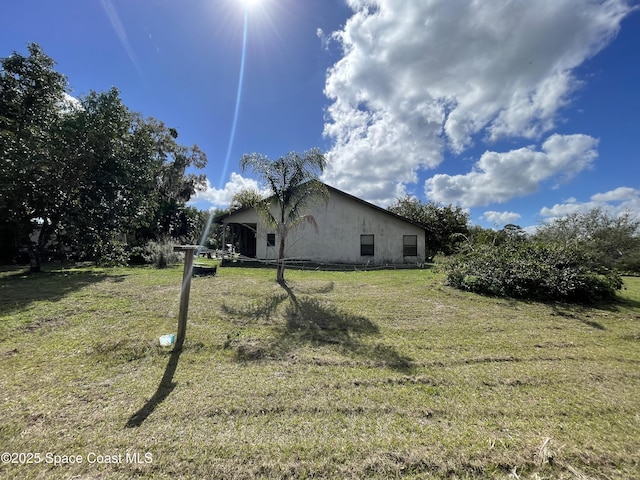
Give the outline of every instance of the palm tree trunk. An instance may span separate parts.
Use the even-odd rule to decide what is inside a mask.
[[[278,283],[283,284],[285,283],[284,276],[285,266],[284,261],[285,245],[285,241],[284,236],[281,235],[279,246],[278,262],[277,269],[277,279]]]

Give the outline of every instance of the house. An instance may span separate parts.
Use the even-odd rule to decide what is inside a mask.
[[[312,215],[317,226],[317,231],[311,224],[303,223],[287,234],[285,257],[291,261],[306,261],[319,263],[354,264],[416,264],[425,262],[425,229],[417,223],[330,186],[326,184],[329,194],[328,199],[320,198],[311,203],[306,213]],[[279,240],[275,227],[266,225],[255,208],[246,208],[218,217],[215,222],[230,226],[234,235],[235,245],[240,254],[265,261],[277,260]]]

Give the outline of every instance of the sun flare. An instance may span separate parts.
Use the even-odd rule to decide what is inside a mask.
[[[240,0],[244,7],[248,9],[254,8],[257,6],[261,3],[262,3],[262,0]]]

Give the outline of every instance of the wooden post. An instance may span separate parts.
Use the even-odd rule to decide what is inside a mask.
[[[174,350],[181,350],[185,339],[189,301],[191,281],[194,257],[194,254],[198,247],[193,245],[184,245],[182,246],[175,246],[173,251],[180,251],[185,253],[185,259],[182,284],[178,322],[178,326],[175,346]]]

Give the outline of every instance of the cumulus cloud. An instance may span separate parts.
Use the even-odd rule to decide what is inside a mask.
[[[262,189],[256,180],[243,177],[236,172],[232,172],[229,180],[222,189],[218,189],[211,186],[209,180],[207,180],[206,189],[196,193],[191,202],[198,202],[202,201],[210,203],[212,207],[225,208],[229,207],[235,194],[243,190],[253,190],[257,191],[262,195],[266,197],[269,193],[268,189]]]
[[[406,183],[416,183],[420,169],[437,167],[443,160],[447,151],[459,155],[475,143],[517,138],[536,141],[553,130],[560,109],[567,104],[580,82],[574,72],[575,68],[605,47],[619,31],[621,21],[632,9],[622,0],[555,0],[483,2],[452,2],[448,0],[347,0],[354,13],[342,30],[332,33],[332,39],[342,45],[343,56],[327,73],[325,94],[332,103],[327,107],[324,134],[334,142],[328,154],[329,165],[323,179],[336,186],[379,203],[390,203]],[[510,169],[510,159],[522,166],[522,157],[536,157],[533,148],[498,154],[502,168]],[[527,182],[520,187],[522,192],[532,191],[532,185]],[[495,196],[503,201],[508,194],[504,192]]]
[[[505,202],[512,198],[528,195],[538,190],[542,182],[555,178],[558,182],[568,180],[584,169],[590,166],[597,156],[597,140],[587,135],[562,135],[554,134],[545,140],[540,151],[531,146],[503,153],[488,151],[483,154],[471,172],[463,175],[438,174],[427,180],[425,187],[426,194],[430,199],[444,203],[456,203],[468,207],[473,207]]]
[[[501,225],[512,224],[516,222],[522,216],[518,213],[505,211],[506,212],[490,211],[485,211],[481,218],[486,220],[496,225]]]
[[[602,205],[596,202],[579,202],[575,197],[571,197],[560,203],[556,204],[551,207],[543,207],[540,211],[540,215],[548,220],[569,215],[576,213],[583,213],[597,207],[601,207]]]
[[[595,208],[602,208],[615,215],[619,215],[629,211],[633,217],[640,221],[640,190],[629,187],[619,187],[613,190],[592,195],[588,201],[581,202],[572,197],[561,203],[553,205],[552,207],[543,207],[539,213],[547,221],[555,218],[562,217],[575,213],[582,213],[587,212]]]
[[[619,187],[615,189],[604,193],[599,193],[592,196],[590,200],[597,202],[626,202],[636,200],[640,197],[640,190],[628,187]]]

